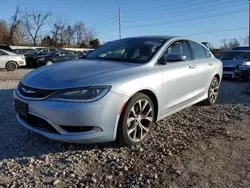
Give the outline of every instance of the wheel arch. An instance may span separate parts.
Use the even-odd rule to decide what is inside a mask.
[[[221,79],[220,76],[217,72],[217,75],[216,73],[214,77],[216,77],[220,83]]]
[[[138,93],[142,93],[146,95],[152,100],[154,107],[155,114],[154,117],[154,122],[158,121],[157,120],[158,115],[159,111],[159,105],[158,100],[154,92],[148,89],[144,89],[140,90],[134,93],[130,97],[126,103],[127,104],[123,107],[122,112],[123,114],[124,110],[128,104],[128,102],[134,95]]]
[[[12,62],[16,64],[17,68],[19,67],[18,63],[16,61],[12,60],[8,60],[5,64],[5,68],[8,68],[6,67],[9,62]]]

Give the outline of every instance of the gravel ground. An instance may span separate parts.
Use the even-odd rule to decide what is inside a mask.
[[[218,103],[212,107],[192,106],[161,121],[154,125],[153,129],[141,146],[133,148],[120,148],[114,143],[86,145],[82,144],[68,144],[56,142],[22,128],[16,121],[12,101],[12,93],[17,83],[18,78],[30,70],[24,69],[13,73],[5,72],[0,72],[0,158],[0,187],[127,187],[165,187],[169,188],[182,187],[249,187],[250,183],[250,95],[245,92],[248,84],[240,82],[222,81]]]

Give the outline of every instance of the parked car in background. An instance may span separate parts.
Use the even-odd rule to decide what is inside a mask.
[[[25,66],[26,64],[25,58],[24,55],[14,54],[16,53],[11,52],[6,50],[0,49],[0,68],[5,69],[7,69],[9,71],[13,71],[22,66]]]
[[[249,50],[250,52],[250,46],[242,46],[240,47],[235,47],[231,49],[233,50]]]
[[[15,53],[20,54],[24,54],[22,55],[27,54],[33,50],[34,49],[13,49],[12,51]]]
[[[84,59],[79,60],[41,68],[24,75],[14,93],[16,116],[21,125],[29,129],[52,139],[68,142],[107,142],[116,140],[123,145],[136,145],[143,141],[151,129],[153,123],[187,107],[199,102],[208,105],[214,104],[217,98],[220,83],[222,76],[222,63],[203,45],[195,41],[181,37],[168,37],[155,36],[151,37],[143,37],[127,38],[107,43],[94,51]]]
[[[49,49],[51,48],[37,48],[35,49],[30,52],[26,54],[25,53],[27,65],[29,67],[36,67],[37,65],[37,59],[39,59],[45,57],[50,53],[53,53],[57,50],[53,48]]]
[[[12,49],[9,45],[5,44],[0,44],[0,49],[6,50],[11,52],[12,50]]]
[[[237,79],[241,79],[246,82],[250,82],[250,50],[230,50],[232,51],[227,51],[222,53],[219,58],[223,63],[223,77],[227,77]]]
[[[38,66],[50,65],[56,63],[64,61],[75,60],[73,59],[78,59],[79,56],[81,56],[80,54],[73,51],[63,50],[56,50],[42,57],[39,56],[39,59],[38,56],[36,62]]]

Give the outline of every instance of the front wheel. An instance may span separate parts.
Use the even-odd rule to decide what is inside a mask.
[[[8,63],[7,61],[6,68],[8,71],[13,71],[17,69],[18,68],[17,64],[13,61],[9,61]]]
[[[219,86],[219,81],[217,77],[215,77],[213,78],[208,90],[208,98],[205,100],[203,102],[204,105],[211,105],[215,104],[218,96]]]
[[[146,95],[142,93],[137,93],[129,100],[120,118],[117,134],[117,140],[121,145],[132,146],[141,143],[148,133],[154,121],[154,106],[152,100]]]

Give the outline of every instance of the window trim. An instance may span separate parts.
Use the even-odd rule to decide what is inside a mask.
[[[174,43],[179,42],[186,42],[190,53],[190,60],[186,60],[189,61],[195,60],[194,59],[193,54],[191,48],[190,43],[189,45],[189,40],[181,39],[180,40],[176,40],[171,42],[170,44],[166,46],[160,55],[157,59],[157,60],[155,64],[156,65],[160,65],[158,62],[161,57],[162,57],[166,50],[174,44]],[[179,62],[174,62],[176,63],[181,62],[183,61],[177,61]]]

